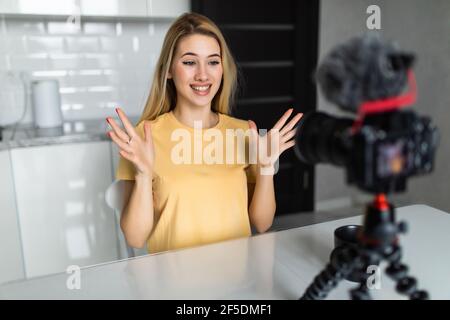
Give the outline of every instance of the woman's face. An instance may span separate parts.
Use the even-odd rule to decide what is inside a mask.
[[[223,71],[219,43],[213,37],[195,34],[183,38],[178,44],[169,74],[169,78],[173,79],[177,92],[177,103],[189,104],[195,107],[210,106],[212,100],[220,87]]]

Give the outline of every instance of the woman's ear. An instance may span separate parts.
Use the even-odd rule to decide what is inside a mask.
[[[167,79],[172,79],[173,77],[171,70],[172,70],[172,67],[171,66],[168,68]]]

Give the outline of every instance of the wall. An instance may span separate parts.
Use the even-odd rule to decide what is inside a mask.
[[[166,32],[172,20],[167,19],[150,22],[115,19],[92,19],[82,22],[80,31],[58,18],[12,18],[2,16],[0,20],[0,73],[8,71],[24,72],[32,79],[55,79],[59,80],[63,115],[65,120],[102,118],[115,114],[114,107],[121,106],[130,116],[138,116],[142,112],[149,89],[156,61]],[[21,123],[28,123],[34,121],[31,107]]]
[[[430,175],[409,179],[408,192],[392,197],[396,204],[403,205],[418,203],[426,204],[450,212],[450,198],[448,194],[448,183],[450,179],[450,171],[447,165],[450,161],[450,128],[448,124],[449,118],[447,114],[450,103],[450,96],[447,91],[450,86],[450,62],[449,58],[450,48],[449,34],[450,30],[450,1],[444,0],[423,1],[419,0],[402,0],[390,1],[321,0],[320,42],[320,59],[336,44],[344,41],[350,37],[366,31],[367,7],[372,4],[377,4],[381,9],[381,31],[385,38],[396,40],[401,47],[416,52],[418,59],[415,67],[418,89],[418,101],[414,107],[419,113],[431,116],[441,131],[441,143],[438,151],[435,171]],[[317,169],[316,184],[316,200],[319,207],[344,205],[368,199],[359,192],[345,185],[343,170],[326,165],[319,165]],[[319,92],[318,106],[320,110],[335,112],[335,107],[327,103]]]

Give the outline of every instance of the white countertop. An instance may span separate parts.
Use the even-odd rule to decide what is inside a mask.
[[[5,299],[297,299],[326,264],[333,246],[333,233],[335,228],[344,225],[361,223],[361,216],[358,216],[281,231],[267,233],[261,235],[193,248],[146,256],[90,267],[82,268],[80,273],[81,289],[67,290],[66,282],[71,275],[64,273],[0,285],[0,298]],[[400,236],[400,242],[404,251],[404,261],[410,268],[410,275],[417,277],[419,288],[428,291],[432,299],[450,299],[450,252],[448,248],[450,241],[450,214],[424,205],[415,205],[397,209],[397,219],[406,221],[409,226],[408,234]],[[374,299],[406,299],[395,292],[394,283],[383,272],[381,276],[381,290],[370,290]],[[344,280],[327,298],[332,299],[348,299],[348,289],[353,288],[355,284]]]

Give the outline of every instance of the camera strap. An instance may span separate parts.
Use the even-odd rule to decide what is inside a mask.
[[[417,95],[417,89],[415,77],[413,72],[410,68],[407,73],[409,92],[402,95],[378,100],[367,101],[362,103],[358,109],[357,117],[354,122],[351,129],[352,134],[353,134],[359,131],[366,115],[369,114],[385,112],[393,111],[401,108],[415,103]]]

